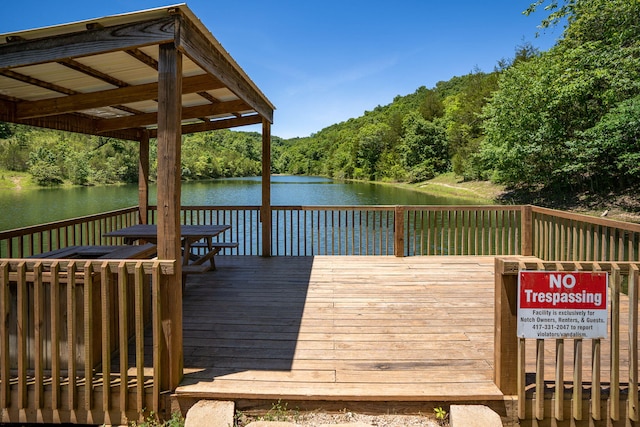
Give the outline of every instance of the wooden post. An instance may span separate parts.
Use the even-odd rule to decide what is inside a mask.
[[[267,257],[271,256],[271,195],[270,191],[271,151],[271,124],[267,119],[263,119],[262,134],[262,202],[261,211],[262,233],[262,256]]]
[[[160,282],[160,295],[162,311],[161,318],[163,341],[160,345],[160,365],[165,373],[161,378],[160,386],[163,391],[176,389],[181,379],[183,364],[182,297],[180,221],[181,173],[180,145],[181,141],[181,111],[182,55],[171,42],[159,46],[158,97],[158,164],[157,193],[158,259],[177,260],[175,274]]]
[[[532,215],[532,205],[526,205],[521,207],[521,256],[533,256],[533,238]]]
[[[148,194],[149,184],[149,166],[150,162],[149,155],[149,132],[145,130],[142,134],[139,147],[139,177],[138,181],[139,191],[139,224],[148,224],[148,214],[149,198]]]
[[[394,255],[397,257],[404,257],[405,253],[404,252],[404,206],[396,206],[394,214]]]
[[[517,271],[506,271],[504,259],[495,258],[495,328],[494,353],[495,357],[494,364],[494,382],[504,395],[517,395],[518,344],[517,331]]]

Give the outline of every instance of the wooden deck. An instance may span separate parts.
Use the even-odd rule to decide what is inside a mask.
[[[218,258],[218,271],[198,276],[189,276],[184,299],[184,380],[176,392],[178,397],[238,399],[270,399],[336,401],[483,401],[502,400],[503,396],[492,381],[494,326],[494,257],[334,257],[330,256],[261,258],[225,256]]]

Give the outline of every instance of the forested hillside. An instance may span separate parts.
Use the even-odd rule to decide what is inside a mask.
[[[550,51],[538,52],[530,43],[515,47],[513,58],[496,58],[496,68],[490,72],[478,70],[437,83],[433,88],[421,87],[411,94],[396,97],[391,104],[377,107],[361,116],[327,127],[308,137],[285,140],[273,137],[272,172],[384,181],[421,182],[449,170],[465,179],[489,179],[526,193],[566,194],[628,192],[640,182],[640,0],[538,0],[529,10],[546,7],[553,12],[543,25],[565,25],[561,40]],[[0,169],[29,171],[40,184],[49,185],[67,181],[82,185],[125,181],[134,182],[137,178],[137,146],[133,143],[0,124]],[[182,166],[184,179],[199,179],[260,174],[261,139],[258,133],[217,131],[184,136]]]
[[[592,191],[599,192],[623,191],[637,184],[640,175],[640,2],[633,0],[582,0],[546,5],[553,13],[545,25],[553,25],[554,21],[564,19],[567,23],[561,40],[550,51],[539,53],[530,45],[518,46],[513,59],[498,60],[492,73],[475,72],[440,83],[430,89],[423,87],[410,95],[396,98],[392,104],[378,107],[358,118],[326,128],[308,138],[290,141],[279,168],[294,173],[320,174],[338,177],[381,180],[420,181],[450,169],[465,179],[490,179],[524,191],[570,192]],[[545,4],[542,0],[532,6],[532,10]]]
[[[77,185],[95,185],[117,183],[133,183],[138,181],[138,144],[134,142],[54,131],[23,126],[0,124],[0,169],[30,173],[38,184],[45,186],[56,185],[67,182]],[[182,147],[182,175],[185,180],[259,175],[261,171],[261,135],[257,133],[221,131],[184,135]],[[157,157],[155,139],[150,143],[151,157],[151,179],[155,178]],[[273,150],[276,156],[279,152],[283,140],[273,136]]]

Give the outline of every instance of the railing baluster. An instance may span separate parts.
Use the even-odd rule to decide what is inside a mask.
[[[621,281],[620,270],[618,266],[614,264],[612,267],[610,287],[611,303],[611,338],[610,363],[611,377],[610,382],[611,386],[610,397],[610,418],[617,421],[620,417],[619,410],[619,400],[620,392],[619,388],[620,372],[619,362],[620,350],[620,285]]]
[[[9,345],[10,341],[9,336],[10,335],[9,328],[3,325],[0,329],[0,344],[2,347],[0,353],[0,404],[2,408],[6,408],[10,406],[11,401],[10,386],[10,358]],[[9,319],[12,313],[10,306],[9,262],[5,260],[0,262],[0,319]]]
[[[142,261],[138,261],[135,266],[134,278],[133,282],[134,286],[135,343],[136,388],[136,411],[141,414],[145,408],[145,404],[144,351],[145,305],[145,292],[144,288],[149,285],[142,265]]]
[[[517,360],[518,360],[517,367],[517,384],[518,406],[518,418],[522,420],[526,419],[526,362],[525,358],[526,350],[526,341],[523,337],[518,339]]]
[[[600,376],[601,368],[601,339],[594,339],[592,342],[592,380],[591,403],[591,417],[595,420],[601,420],[601,374]]]
[[[126,262],[122,261],[117,268],[118,284],[117,294],[118,306],[118,327],[119,347],[121,350],[119,354],[120,375],[119,406],[120,411],[126,416],[126,411],[128,408],[128,367],[129,363],[128,356],[128,319],[128,310],[129,306],[128,293],[129,283]]]
[[[544,420],[544,395],[545,391],[544,374],[544,339],[536,339],[536,371],[535,394],[535,404],[534,408],[535,418],[538,420]]]
[[[564,419],[563,411],[564,397],[564,339],[556,339],[556,354],[555,377],[554,409],[554,416],[556,420],[561,421]]]
[[[43,268],[41,262],[36,262],[33,267],[34,280],[33,283],[33,300],[34,330],[33,337],[34,343],[33,347],[34,365],[34,379],[35,385],[34,402],[37,409],[43,408],[44,402],[44,389],[43,385],[44,381],[44,334],[45,314],[44,293],[42,276]]]
[[[153,401],[152,408],[155,413],[159,413],[160,409],[160,396],[162,391],[160,385],[165,375],[161,365],[160,344],[163,338],[162,331],[162,320],[161,315],[163,307],[160,297],[160,292],[161,270],[160,264],[157,262],[153,264],[151,281],[152,285],[152,305],[151,309],[153,344],[153,384],[152,399]]]
[[[629,313],[628,323],[629,359],[629,390],[627,402],[627,408],[628,418],[633,421],[640,421],[638,405],[638,310],[638,291],[640,272],[637,265],[631,264],[628,279],[628,291]]]
[[[94,328],[95,322],[93,306],[94,300],[94,273],[92,264],[89,260],[84,267],[84,297],[83,301],[84,337],[84,377],[85,381],[84,392],[84,399],[85,409],[88,411],[93,408],[93,370],[95,354],[94,355],[93,340],[94,336],[97,332]]]
[[[107,411],[111,409],[111,344],[111,320],[109,314],[111,311],[111,271],[108,262],[104,262],[101,266],[101,289],[102,339],[102,359],[103,403],[103,410]]]
[[[578,420],[582,420],[582,395],[583,397],[582,388],[582,376],[583,354],[583,339],[574,339],[574,359],[573,374],[574,378],[573,383],[572,410],[574,419]]]
[[[28,339],[28,324],[27,313],[28,301],[26,277],[26,263],[23,261],[18,264],[17,269],[17,347],[18,369],[18,396],[19,402],[18,406],[20,409],[27,408],[27,385],[28,379],[27,375],[28,363],[27,343]]]
[[[77,315],[76,290],[77,266],[75,262],[70,262],[67,266],[67,314],[67,364],[68,370],[67,374],[68,380],[68,387],[67,400],[69,409],[77,409],[77,387],[76,364],[76,346],[77,328],[76,321]]]
[[[60,352],[61,322],[61,303],[60,299],[61,293],[60,280],[60,265],[58,261],[54,261],[49,268],[51,276],[51,343],[51,365],[52,387],[52,408],[56,409],[60,408],[62,402],[60,386],[60,373],[61,369]]]

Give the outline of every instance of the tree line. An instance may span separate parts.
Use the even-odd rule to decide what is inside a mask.
[[[433,88],[420,87],[412,94],[396,97],[392,103],[367,111],[361,116],[327,127],[308,137],[288,139],[273,137],[272,172],[382,181],[419,182],[450,171],[465,179],[488,179],[526,191],[622,191],[637,185],[640,171],[640,4],[637,0],[537,0],[527,12],[543,7],[553,11],[541,26],[564,25],[562,37],[550,50],[541,53],[529,43],[516,47],[513,58],[499,59],[491,73],[478,70],[437,83]],[[40,184],[49,185],[67,181],[80,185],[116,182],[137,182],[137,143],[0,124],[0,168],[30,172]],[[260,174],[261,134],[223,130],[183,136],[182,173],[185,180],[255,175]],[[153,140],[151,158],[155,159]],[[152,178],[156,168],[151,164]]]

